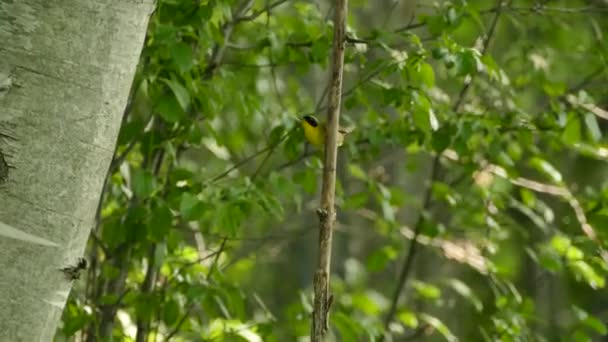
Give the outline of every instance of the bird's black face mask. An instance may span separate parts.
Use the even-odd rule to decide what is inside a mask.
[[[317,121],[314,117],[307,115],[306,117],[305,115],[303,119],[309,124],[314,127],[316,127],[318,126],[318,122]]]

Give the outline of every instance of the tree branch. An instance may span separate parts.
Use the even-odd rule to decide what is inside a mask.
[[[484,15],[499,12],[511,12],[521,14],[544,14],[548,12],[567,14],[571,14],[600,13],[608,11],[608,7],[595,6],[575,7],[550,7],[542,5],[536,5],[529,7],[517,7],[508,5],[504,6],[499,5],[483,10],[479,10],[478,13]],[[426,22],[422,21],[422,22],[409,23],[406,25],[398,28],[393,31],[398,33],[421,27],[426,25]]]
[[[493,18],[489,31],[484,39],[481,54],[484,55],[486,54],[490,43],[490,41],[494,34],[501,12],[502,5],[501,0],[499,0],[496,9],[497,9]],[[469,89],[473,81],[476,74],[472,74],[468,82],[466,82],[461,90],[457,100],[453,107],[453,111],[457,111],[464,100]],[[505,6],[509,6],[512,1],[511,1]]]
[[[380,337],[379,341],[382,342],[396,313],[397,305],[400,297],[410,273],[415,255],[416,255],[418,243],[417,239],[420,234],[424,220],[424,214],[430,207],[432,195],[432,185],[438,176],[440,154],[433,157],[430,169],[431,176],[428,180],[421,211],[414,227],[414,233],[409,246],[408,253],[405,259],[398,278],[397,285],[393,294],[390,307],[384,322],[384,329],[385,333]]]
[[[333,297],[329,291],[329,285],[333,230],[335,225],[336,214],[335,209],[335,195],[337,152],[337,138],[341,105],[343,76],[345,41],[345,35],[347,12],[347,0],[336,0],[334,10],[334,34],[329,99],[328,103],[323,175],[323,183],[320,208],[317,212],[319,217],[319,237],[318,264],[314,276],[314,304],[311,337],[312,342],[320,342],[324,340],[329,326],[329,312]]]
[[[203,79],[209,79],[212,77],[215,70],[221,63],[226,46],[232,35],[233,30],[235,25],[239,22],[239,18],[243,16],[249,9],[253,4],[253,0],[245,0],[236,10],[233,15],[233,19],[225,23],[222,27],[223,44],[216,43],[213,48],[207,66],[203,72]]]
[[[255,11],[251,14],[247,16],[241,16],[237,18],[237,22],[246,21],[250,21],[255,19],[261,15],[265,13],[269,12],[276,7],[280,6],[281,5],[290,0],[279,0],[275,2],[268,4],[263,9]]]

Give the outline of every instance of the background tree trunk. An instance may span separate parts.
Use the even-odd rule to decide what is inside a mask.
[[[72,284],[59,269],[76,263],[83,252],[93,221],[104,179],[111,159],[123,112],[153,5],[154,0],[84,1],[49,2],[45,0],[0,0],[0,193],[0,332],[1,341],[51,341]]]

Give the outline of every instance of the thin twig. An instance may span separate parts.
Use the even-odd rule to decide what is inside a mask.
[[[499,11],[504,12],[539,14],[543,14],[543,12],[552,12],[570,14],[599,13],[608,11],[608,7],[596,7],[592,6],[580,7],[570,7],[572,8],[564,7],[561,8],[557,7],[538,6],[526,7],[514,7],[509,5],[505,6],[497,5],[498,6],[478,11],[481,15],[495,13]],[[423,22],[409,23],[393,31],[398,33],[418,28],[426,25],[426,22],[422,21]],[[464,13],[464,15],[468,15],[468,13]]]
[[[165,340],[166,342],[168,341],[176,335],[179,331],[181,327],[188,317],[189,317],[190,313],[194,306],[194,303],[189,303],[184,313],[180,318],[177,323],[174,329],[172,329],[170,333],[166,335]]]
[[[608,11],[608,7],[593,6],[577,7],[553,7],[541,5],[537,5],[530,7],[526,7],[508,6],[503,8],[503,12],[529,13],[536,14],[543,14],[543,12],[549,12],[569,14],[601,13]],[[493,13],[498,11],[498,7],[493,8],[481,11],[478,13]]]
[[[208,279],[212,276],[213,272],[217,267],[217,264],[221,255],[224,250],[226,245],[227,239],[225,236],[221,243],[220,247],[218,251],[215,255],[214,259],[211,265],[208,273],[207,276]]]
[[[140,293],[144,295],[150,295],[154,290],[156,285],[158,274],[158,268],[156,256],[157,245],[153,243],[149,248],[147,259],[148,259],[148,268],[140,288]],[[136,342],[143,342],[148,339],[151,323],[151,319],[146,317],[137,317],[136,324],[137,327]]]
[[[247,157],[225,171],[213,177],[209,180],[207,184],[212,184],[225,177],[229,175],[233,171],[243,166],[260,155],[264,154],[264,153],[272,150],[287,138],[291,134],[295,131],[295,127],[282,136],[279,140],[274,143],[269,145]]]
[[[194,302],[189,302],[187,306],[186,310],[176,325],[171,331],[171,332],[166,335],[165,341],[168,341],[178,333],[181,327],[185,321],[190,315],[190,311],[194,308]],[[211,276],[213,271],[217,266],[218,261],[220,256],[224,250],[226,243],[226,238],[222,242],[218,251],[213,253],[215,256],[214,260],[210,267],[210,269],[207,275],[207,279]]]
[[[255,19],[261,15],[268,12],[268,13],[273,9],[290,0],[278,0],[278,1],[266,5],[263,9],[255,11],[251,14],[247,16],[241,16],[237,18],[238,23],[239,22],[244,21],[250,21]]]
[[[481,54],[485,55],[488,49],[490,43],[490,39],[493,37],[501,12],[501,0],[499,0],[497,7],[496,5],[497,10],[493,18],[489,31],[484,40],[482,49]],[[472,73],[470,77],[469,81],[465,83],[461,90],[456,102],[452,108],[454,112],[458,111],[458,110],[471,86],[476,75],[476,73]]]
[[[223,58],[223,54],[230,39],[235,25],[239,22],[239,18],[243,16],[253,4],[254,0],[245,0],[238,7],[233,15],[233,19],[222,25],[222,35],[223,43],[221,44],[216,43],[213,48],[207,66],[203,72],[203,79],[210,79],[215,71],[220,65]]]

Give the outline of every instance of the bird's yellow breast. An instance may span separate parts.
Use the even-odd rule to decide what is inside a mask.
[[[320,126],[314,127],[306,122],[303,122],[302,124],[304,132],[306,138],[312,145],[321,146],[324,144],[325,136],[325,132],[324,127]]]

